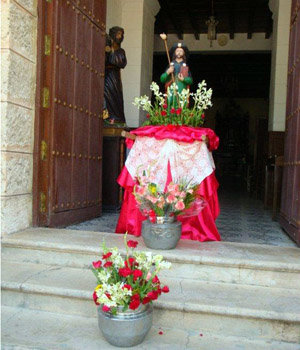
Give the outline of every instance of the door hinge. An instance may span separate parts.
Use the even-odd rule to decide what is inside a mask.
[[[50,103],[49,102],[49,97],[50,93],[49,92],[49,88],[45,87],[43,89],[42,100],[43,98],[42,104],[43,108],[49,108]]]
[[[41,213],[45,213],[46,211],[46,194],[44,192],[40,192],[40,211]]]
[[[41,160],[43,160],[43,161],[47,159],[48,148],[47,144],[45,140],[43,140],[41,141],[40,152],[41,156]]]
[[[51,52],[51,36],[47,34],[46,36],[45,34],[44,49],[44,54],[48,56],[50,56]]]

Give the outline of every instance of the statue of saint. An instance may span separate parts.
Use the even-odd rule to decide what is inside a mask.
[[[166,92],[171,84],[174,82],[176,83],[178,90],[176,91],[180,92],[184,89],[187,89],[193,82],[190,70],[186,63],[187,57],[189,53],[188,48],[182,43],[175,43],[170,50],[170,56],[173,58],[170,65],[165,72],[161,75],[160,79],[162,83],[165,83]],[[168,98],[168,104],[169,108],[172,107],[177,107],[177,102],[175,94],[171,94]]]
[[[106,124],[108,124],[122,127],[126,125],[124,110],[123,93],[120,69],[122,69],[126,66],[127,62],[125,51],[121,48],[121,44],[124,38],[124,29],[116,26],[109,29],[109,34],[106,38],[105,57],[105,71],[104,94],[104,109],[103,117]]]

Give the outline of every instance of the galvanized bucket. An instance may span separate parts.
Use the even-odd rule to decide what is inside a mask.
[[[153,308],[151,304],[141,305],[137,310],[128,310],[125,312],[118,312],[116,316],[108,312],[103,312],[102,307],[98,306],[98,325],[105,339],[112,345],[120,347],[130,347],[141,344],[152,326],[153,312]]]
[[[175,220],[174,217],[157,217],[155,223],[151,223],[151,222],[147,220],[143,221],[142,226],[142,236],[144,240],[146,246],[153,249],[167,250],[175,248],[181,236],[181,222]]]

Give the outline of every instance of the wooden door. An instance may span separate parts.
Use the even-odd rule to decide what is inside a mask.
[[[42,226],[63,226],[95,217],[101,215],[102,121],[102,112],[104,81],[104,70],[105,22],[106,4],[105,0],[39,0],[38,74],[37,93],[37,108],[35,136],[34,186],[34,224]]]
[[[292,2],[289,51],[288,72],[287,106],[286,119],[285,148],[284,153],[284,164],[280,218],[280,222],[282,226],[293,239],[300,245],[300,0],[293,0]]]

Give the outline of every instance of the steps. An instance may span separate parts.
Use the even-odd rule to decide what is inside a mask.
[[[246,244],[214,242],[204,243],[181,241],[175,250],[161,252],[167,260],[172,261],[173,267],[160,279],[170,287],[170,293],[161,297],[155,304],[154,327],[168,329],[170,334],[180,334],[176,331],[186,332],[182,336],[186,341],[181,349],[199,349],[200,344],[210,349],[228,349],[219,347],[221,339],[228,348],[235,349],[300,349],[300,269],[300,250],[296,248],[288,248]],[[70,315],[82,321],[88,317],[96,323],[96,309],[90,296],[96,283],[92,272],[87,270],[92,261],[99,257],[101,242],[105,239],[107,246],[117,246],[123,248],[122,236],[114,234],[52,229],[30,229],[20,233],[5,237],[2,242],[2,304],[7,307],[7,314],[15,313],[14,320],[20,313],[26,317],[36,309],[43,318],[49,313],[62,320]],[[210,339],[216,339],[214,348],[209,341],[206,346],[200,334],[210,334]],[[138,249],[147,250],[140,238]],[[10,335],[4,338],[6,345],[11,342]],[[174,346],[180,344],[174,341]]]

